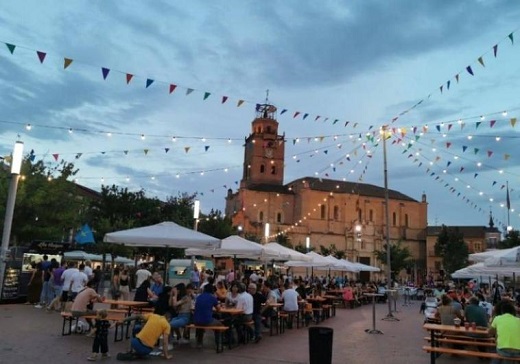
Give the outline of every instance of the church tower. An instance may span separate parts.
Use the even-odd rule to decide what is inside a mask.
[[[252,123],[252,130],[250,135],[245,140],[243,175],[241,183],[241,187],[250,187],[254,185],[283,185],[284,169],[284,135],[278,135],[278,128],[279,124],[276,120],[276,107],[267,103],[265,104],[258,104],[256,108],[256,117]]]

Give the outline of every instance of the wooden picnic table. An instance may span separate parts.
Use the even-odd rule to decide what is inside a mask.
[[[149,307],[149,302],[135,301],[115,300],[111,299],[107,299],[100,303],[104,303],[114,305],[126,306],[128,309],[128,315],[130,315],[133,308],[140,309],[147,307]]]

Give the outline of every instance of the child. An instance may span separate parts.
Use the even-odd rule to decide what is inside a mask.
[[[111,326],[109,321],[105,319],[107,316],[107,312],[105,309],[97,310],[97,314],[95,326],[93,330],[94,340],[92,350],[92,355],[86,359],[90,361],[97,361],[99,351],[101,350],[101,358],[107,358],[111,356],[108,353],[108,331]]]

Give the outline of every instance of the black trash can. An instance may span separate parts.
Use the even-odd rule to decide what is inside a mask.
[[[310,327],[309,330],[309,348],[310,364],[331,364],[332,362],[333,331],[333,329],[325,327]]]

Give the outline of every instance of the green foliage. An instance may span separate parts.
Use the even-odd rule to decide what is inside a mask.
[[[281,245],[291,249],[293,249],[293,245],[290,241],[289,237],[284,233],[280,234],[277,234],[276,237],[276,242]]]
[[[76,185],[68,180],[78,172],[72,163],[61,161],[53,168],[48,167],[42,160],[33,163],[26,157],[23,162],[17,192],[11,235],[11,240],[23,244],[36,240],[68,241],[71,234],[75,233],[76,229],[80,227],[84,221],[83,213],[89,203],[77,195]],[[0,176],[0,216],[4,216],[10,176],[7,171]]]
[[[409,247],[402,247],[400,241],[394,244],[390,244],[390,258],[391,272],[392,276],[396,276],[404,269],[408,267],[412,264],[411,260],[412,256],[408,248]],[[379,260],[383,264],[387,265],[387,249],[388,245],[384,243],[383,250],[374,252],[377,260]]]
[[[469,253],[467,244],[463,241],[463,234],[457,229],[449,229],[443,224],[435,245],[435,255],[442,257],[443,268],[448,275],[468,265],[468,257]]]
[[[520,246],[520,240],[519,231],[517,230],[513,230],[509,231],[504,240],[500,241],[497,248],[501,249],[514,248],[512,247]]]
[[[322,245],[320,245],[320,253],[322,256],[326,256],[331,255],[338,259],[341,259],[346,257],[346,253],[344,250],[340,250],[334,245],[336,244],[331,244],[328,248]]]
[[[211,236],[215,237],[219,239],[223,239],[228,237],[234,234],[231,218],[224,216],[220,210],[214,210],[212,209],[208,215],[201,218],[198,228],[199,231]]]

